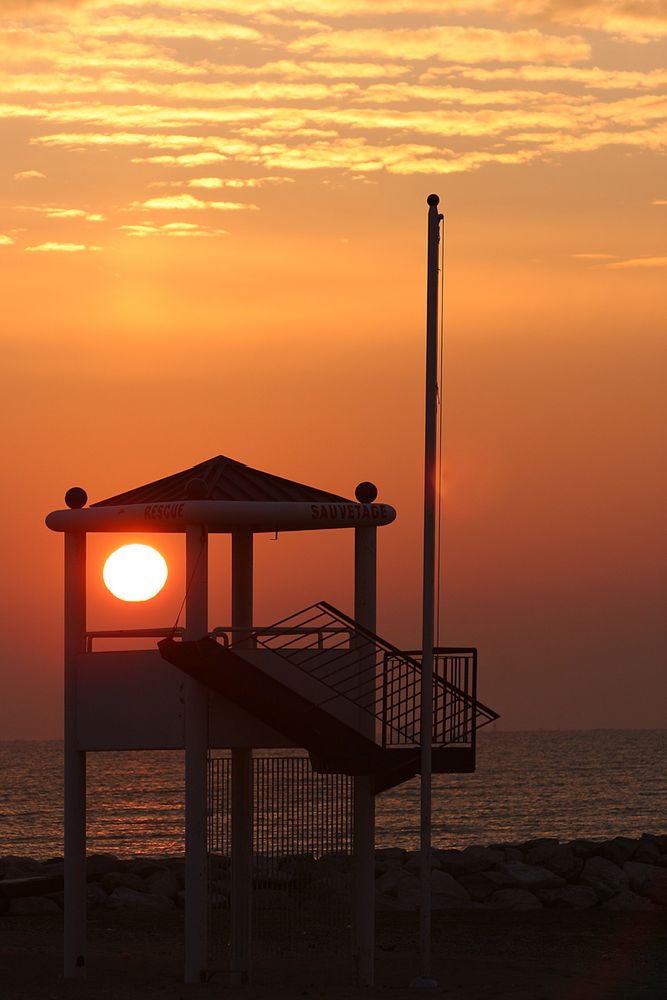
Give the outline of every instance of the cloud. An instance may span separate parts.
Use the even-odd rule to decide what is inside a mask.
[[[14,239],[10,236],[5,234],[0,234],[0,246],[9,246],[15,243]]]
[[[421,74],[420,79],[426,83],[444,78],[453,79],[464,78],[467,82],[487,84],[507,80],[514,84],[527,83],[559,83],[581,85],[588,89],[613,90],[655,89],[667,86],[667,70],[637,70],[605,69],[595,66],[590,67],[526,64],[504,66],[492,69],[469,65],[433,66]]]
[[[53,252],[74,253],[88,251],[100,251],[102,248],[98,246],[92,246],[81,244],[53,242],[47,242],[42,244],[31,246],[25,248],[26,252]]]
[[[27,170],[18,172],[13,175],[13,180],[21,181],[35,179],[46,179],[46,175],[36,170]]]
[[[519,0],[519,11],[522,7],[534,8],[536,14],[545,16],[555,23],[603,32],[619,38],[623,38],[643,43],[659,39],[667,35],[667,10],[663,0],[575,0]]]
[[[316,18],[318,24],[324,20],[361,19],[403,16],[415,17],[429,15],[442,18],[448,15],[526,17],[549,23],[593,30],[641,42],[660,37],[666,33],[667,13],[661,0],[545,0],[244,0],[242,7],[236,0],[208,0],[199,7],[208,13],[237,15],[241,9],[251,20],[261,18],[263,23],[291,25],[302,28],[312,23],[303,18]],[[102,9],[106,12],[128,13],[132,9],[127,2],[110,0],[89,0],[93,9]],[[182,0],[151,0],[151,8],[180,15],[183,10]]]
[[[612,260],[617,258],[617,255],[606,253],[589,253],[584,252],[580,253],[574,253],[570,255],[575,259],[590,260]]]
[[[293,178],[285,176],[266,176],[268,177],[250,178],[234,178],[206,177],[194,178],[187,181],[187,186],[194,188],[214,189],[227,188],[233,189],[248,188],[257,188],[275,184],[294,183]]]
[[[133,157],[130,162],[137,164],[140,163],[164,166],[178,166],[188,168],[196,168],[223,162],[228,159],[224,154],[213,152],[204,152],[200,153],[175,155],[168,154],[143,157]]]
[[[20,211],[28,211],[42,215],[47,218],[60,220],[73,219],[80,219],[92,222],[99,222],[105,220],[105,216],[98,213],[92,213],[84,209],[70,208],[66,208],[48,205],[40,206],[16,206]]]
[[[605,266],[611,269],[642,269],[667,268],[667,256],[645,256],[647,257],[631,258],[626,260],[610,263]]]
[[[667,205],[667,199],[656,199],[651,202],[652,205],[660,206],[664,206]]]
[[[73,4],[57,1],[14,5],[11,17],[0,20],[0,111],[6,136],[15,127],[35,147],[50,176],[94,171],[112,158],[126,208],[108,208],[108,199],[95,203],[86,189],[86,204],[43,205],[32,208],[53,224],[48,233],[66,245],[68,221],[103,222],[102,209],[114,226],[127,221],[127,207],[143,222],[118,230],[127,235],[214,234],[205,223],[169,230],[157,221],[167,211],[206,220],[206,213],[257,210],[257,206],[238,202],[239,192],[287,183],[311,170],[324,182],[347,178],[463,173],[587,155],[610,146],[626,152],[659,153],[667,146],[665,126],[667,70],[660,68],[645,39],[667,21],[663,3],[633,0],[340,0],[144,0],[86,0]],[[601,46],[602,32],[633,41]],[[38,175],[40,171],[21,171],[16,179]]]
[[[151,198],[142,202],[134,202],[131,208],[135,209],[165,211],[204,211],[208,210],[223,211],[233,211],[258,210],[258,206],[254,204],[224,201],[204,201],[187,194]]]
[[[568,63],[589,59],[591,52],[590,44],[578,36],[547,35],[536,29],[512,32],[495,29],[449,25],[414,29],[355,29],[347,31],[329,30],[300,38],[289,44],[288,48],[298,52],[318,52],[337,57],[355,56],[418,60],[434,58],[438,60],[478,64],[490,62],[545,61]]]
[[[192,223],[178,222],[159,225],[150,222],[138,223],[140,224],[119,226],[118,229],[124,232],[129,236],[142,238],[154,236],[181,237],[201,237],[224,236],[230,235],[228,230],[210,228]]]

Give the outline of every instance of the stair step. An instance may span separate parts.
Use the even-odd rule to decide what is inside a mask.
[[[196,641],[177,641],[171,638],[161,640],[158,645],[163,658],[284,735],[289,742],[302,746],[309,752],[315,771],[343,773],[354,776],[374,775],[376,792],[384,791],[412,778],[419,773],[419,749],[414,747],[383,747],[252,663],[239,652],[221,646],[214,638],[205,637]],[[434,748],[432,760],[434,773],[470,772],[474,769],[474,751],[470,748],[446,747]]]

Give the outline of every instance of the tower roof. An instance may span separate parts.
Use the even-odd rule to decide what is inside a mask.
[[[194,480],[202,480],[206,489],[198,483],[201,493],[196,499],[228,501],[333,502],[351,502],[344,497],[249,467],[242,463],[222,455],[218,455],[190,468],[97,502],[92,507],[120,506],[133,504],[156,503],[193,499],[192,490],[188,491],[188,485]]]

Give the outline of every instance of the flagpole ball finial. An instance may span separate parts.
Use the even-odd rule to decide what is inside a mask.
[[[88,497],[86,492],[83,488],[75,486],[68,489],[64,497],[66,505],[71,509],[80,509],[84,507],[88,501]]]
[[[355,497],[359,503],[374,503],[378,493],[377,487],[373,483],[366,481],[359,483],[355,489]]]

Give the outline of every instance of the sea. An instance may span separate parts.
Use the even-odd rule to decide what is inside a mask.
[[[619,835],[637,837],[644,832],[667,834],[667,730],[613,730],[509,732],[487,729],[478,734],[477,770],[474,774],[433,776],[433,844],[437,847],[459,849],[472,844],[519,843],[539,837],[607,839]],[[184,763],[181,751],[92,753],[88,755],[88,852],[110,852],[120,857],[184,853]],[[18,741],[0,743],[0,855],[18,855],[44,859],[61,856],[63,848],[62,742],[56,741]],[[376,846],[416,849],[419,842],[419,778],[377,796]]]

